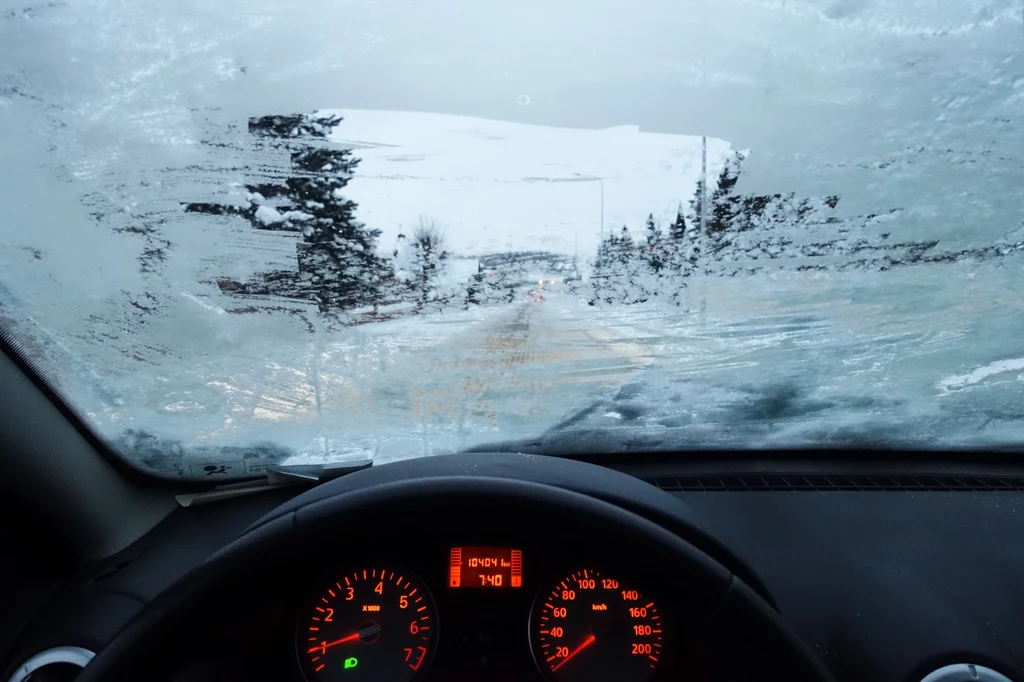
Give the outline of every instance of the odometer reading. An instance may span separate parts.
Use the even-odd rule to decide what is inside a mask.
[[[584,570],[572,574],[540,593],[531,622],[531,638],[536,659],[542,671],[549,673],[561,682],[591,682],[596,679],[613,679],[619,682],[646,682],[656,671],[662,655],[663,627],[656,605],[634,588],[593,570]]]
[[[348,572],[325,588],[298,627],[297,644],[303,669],[309,682],[361,681],[400,682],[412,680],[428,660],[436,638],[436,622],[433,603],[426,587],[408,570],[398,567],[385,566]]]
[[[453,588],[470,587],[485,587],[496,588],[505,587],[518,588],[522,586],[522,550],[501,547],[467,546],[452,548],[449,555],[448,585]]]

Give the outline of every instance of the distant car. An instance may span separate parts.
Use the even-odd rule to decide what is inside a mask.
[[[489,278],[502,280],[514,287],[521,288],[526,287],[542,289],[550,289],[577,278],[578,272],[575,259],[561,254],[546,252],[509,252],[484,256],[479,261],[479,272]]]
[[[534,290],[527,293],[527,300],[532,303],[535,303],[544,301],[544,297],[543,293],[539,291]]]

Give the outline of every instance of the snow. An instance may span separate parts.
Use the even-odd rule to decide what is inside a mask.
[[[543,250],[570,255],[579,251],[586,258],[595,253],[600,239],[603,182],[605,230],[619,229],[624,224],[639,230],[651,211],[663,225],[673,218],[680,203],[689,200],[700,174],[701,137],[647,132],[632,124],[594,130],[518,124],[472,117],[410,112],[341,109],[318,111],[319,116],[339,115],[345,120],[330,136],[331,141],[355,148],[360,164],[350,185],[341,192],[358,203],[361,220],[382,230],[381,250],[388,251],[400,232],[407,231],[424,215],[445,226],[448,241],[457,253],[476,256],[515,250]],[[731,148],[727,141],[708,139],[709,175],[717,174]]]
[[[281,223],[286,220],[285,216],[283,215],[273,207],[263,204],[258,207],[255,214],[256,218],[261,222],[266,225]]]
[[[264,225],[272,225],[290,222],[303,222],[311,220],[314,216],[308,213],[297,210],[282,212],[271,206],[266,204],[260,204],[255,211],[255,218]]]
[[[937,383],[937,387],[946,391],[957,390],[977,384],[990,377],[1009,372],[1018,372],[1024,370],[1024,357],[993,362],[977,368],[966,374],[945,377]],[[1023,375],[1019,375],[1016,379],[1020,380]]]

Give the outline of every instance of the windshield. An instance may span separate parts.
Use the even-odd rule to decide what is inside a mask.
[[[257,474],[269,464],[414,457],[512,442],[570,439],[601,450],[834,446],[868,443],[913,448],[1024,447],[1024,8],[1019,0],[619,0],[235,2],[86,0],[42,3],[5,0],[0,11],[0,318],[6,337],[120,456],[160,476],[210,480]]]

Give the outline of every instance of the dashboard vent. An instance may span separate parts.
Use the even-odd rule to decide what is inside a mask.
[[[671,492],[693,491],[706,492],[753,491],[1024,491],[1024,477],[892,475],[814,475],[787,474],[783,475],[742,475],[667,477],[645,478],[647,482],[663,490]]]

